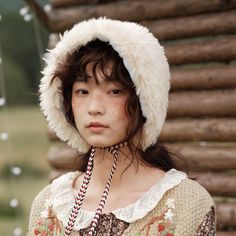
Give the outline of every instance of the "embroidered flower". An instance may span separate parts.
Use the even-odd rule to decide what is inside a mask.
[[[39,225],[43,225],[43,222],[41,219],[37,220],[36,224],[37,223]]]
[[[36,221],[36,226],[34,230],[34,235],[43,236],[53,236],[57,235],[58,236],[62,236],[64,235],[62,230],[60,222],[54,214],[52,208],[50,207],[42,212],[41,213],[41,218],[37,220]],[[78,231],[75,231],[73,230],[71,235],[78,235]]]
[[[158,225],[158,231],[160,232],[164,230],[165,228],[165,226],[161,223],[159,224]]]
[[[52,232],[54,227],[52,223],[49,223],[47,227],[48,227],[49,231],[51,231]]]
[[[40,231],[37,227],[34,231],[34,235],[39,235],[40,233]]]
[[[155,234],[157,236],[174,236],[175,228],[174,221],[173,223],[174,216],[173,209],[175,209],[174,199],[172,198],[168,198],[165,205],[167,205],[166,206],[162,213],[159,215],[153,217],[141,228],[139,232],[136,232],[135,236],[140,234],[141,235],[153,235]]]
[[[172,219],[174,215],[171,210],[172,209],[168,209],[168,210],[165,214],[165,219],[168,220],[172,221]]]

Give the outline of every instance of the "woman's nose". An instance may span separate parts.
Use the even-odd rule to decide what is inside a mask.
[[[105,112],[105,108],[103,100],[101,96],[94,96],[90,98],[88,105],[88,111],[89,115],[104,115]]]

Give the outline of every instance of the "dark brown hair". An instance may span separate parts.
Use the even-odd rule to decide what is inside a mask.
[[[103,42],[99,40],[94,40],[83,46],[69,56],[65,64],[60,65],[54,75],[53,80],[57,78],[61,80],[61,90],[64,100],[63,102],[65,115],[68,122],[76,129],[76,127],[72,110],[71,100],[72,96],[72,87],[75,81],[87,81],[88,77],[86,70],[87,65],[91,63],[93,64],[92,71],[97,84],[98,82],[96,72],[98,67],[100,69],[105,79],[109,79],[115,83],[118,83],[126,89],[130,91],[128,100],[126,106],[126,112],[131,121],[127,133],[127,141],[132,154],[130,164],[134,161],[140,161],[147,165],[159,168],[165,171],[167,171],[173,168],[178,168],[175,163],[174,158],[181,156],[169,150],[163,145],[157,142],[143,151],[133,144],[132,141],[135,136],[142,128],[146,120],[146,119],[142,114],[138,96],[136,94],[134,85],[126,68],[122,59],[109,43]],[[85,171],[89,155],[89,151],[84,158],[80,160],[79,169]],[[110,75],[108,75],[106,70],[107,64],[112,62],[112,71]],[[136,156],[141,156],[141,160],[137,160]],[[84,161],[81,167],[81,160]],[[137,155],[138,152],[141,155]]]

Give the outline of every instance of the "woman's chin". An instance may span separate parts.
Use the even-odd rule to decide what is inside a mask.
[[[106,140],[101,140],[97,139],[95,140],[87,140],[87,141],[91,146],[96,147],[108,147],[116,144],[122,142],[118,140],[110,140],[112,139]]]

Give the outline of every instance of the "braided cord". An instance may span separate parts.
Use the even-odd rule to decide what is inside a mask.
[[[95,153],[96,148],[92,148],[88,162],[86,172],[83,181],[82,185],[75,200],[75,202],[68,221],[64,235],[67,236],[71,235],[71,231],[73,230],[74,224],[77,217],[78,213],[80,209],[85,196],[86,191],[91,178],[93,166],[93,161]]]
[[[98,207],[95,214],[93,221],[92,221],[90,230],[88,234],[88,236],[92,236],[98,223],[98,220],[100,216],[105,205],[106,200],[108,196],[109,191],[112,179],[113,176],[117,166],[118,154],[117,150],[114,150],[114,153],[113,153],[115,157],[113,163],[112,168],[110,172],[109,178],[108,180],[101,199]]]
[[[67,236],[71,235],[74,225],[76,219],[79,211],[83,202],[91,177],[92,173],[94,156],[95,154],[96,148],[92,148],[88,163],[86,172],[84,178],[83,183],[77,196],[67,224],[64,236]],[[99,204],[92,222],[91,225],[90,232],[89,230],[88,236],[92,236],[95,231],[98,221],[99,218],[105,205],[106,199],[107,199],[111,183],[113,176],[117,167],[118,155],[118,149],[127,145],[127,142],[123,142],[118,144],[114,146],[104,148],[102,148],[107,150],[110,152],[114,155],[114,159],[113,163],[107,183],[103,192],[102,197]]]

